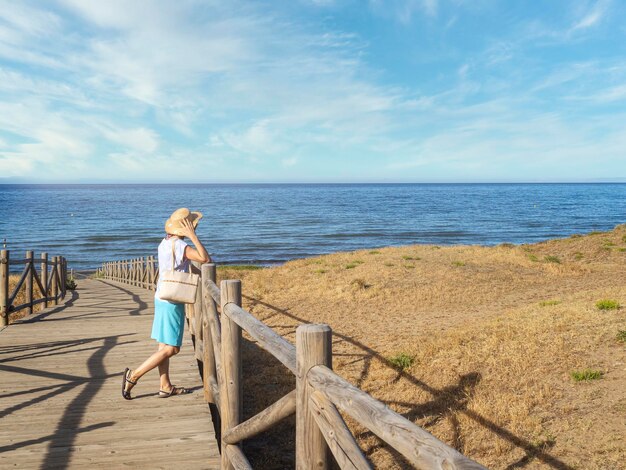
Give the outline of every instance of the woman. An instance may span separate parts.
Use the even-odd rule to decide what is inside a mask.
[[[171,383],[169,375],[169,359],[179,352],[182,341],[185,319],[184,304],[173,303],[159,298],[159,281],[155,295],[155,310],[151,337],[158,342],[158,350],[154,353],[135,370],[125,369],[122,392],[123,397],[128,400],[132,398],[130,392],[140,378],[149,371],[157,367],[160,375],[160,388],[158,396],[162,398],[185,394],[190,391],[182,387],[176,387]],[[175,211],[165,223],[166,236],[161,242],[158,248],[158,259],[160,280],[164,271],[172,270],[172,266],[179,271],[187,271],[191,260],[203,263],[210,261],[210,257],[205,248],[197,237],[195,231],[198,222],[202,217],[201,212],[191,212],[186,208],[182,208]],[[187,238],[193,243],[194,247],[189,246],[183,239]],[[173,250],[175,259],[171,259]]]

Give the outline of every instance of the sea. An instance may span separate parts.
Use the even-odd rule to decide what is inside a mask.
[[[65,256],[70,267],[78,271],[93,271],[104,262],[156,255],[157,246],[164,235],[164,222],[176,208],[186,207],[204,214],[196,232],[217,263],[275,265],[294,259],[341,251],[418,244],[453,245],[457,244],[492,245],[503,243],[525,244],[582,233],[608,230],[626,222],[626,183],[602,184],[206,184],[162,185],[0,185],[0,247],[6,246],[12,258],[23,258],[26,250]]]

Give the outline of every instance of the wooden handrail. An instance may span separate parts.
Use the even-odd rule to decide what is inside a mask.
[[[357,388],[325,366],[315,366],[308,371],[307,380],[310,385],[328,397],[332,403],[356,421],[373,432],[399,452],[413,464],[419,468],[430,469],[484,469],[484,467],[471,460],[445,444],[426,431],[392,410],[365,392]]]
[[[419,469],[485,469],[465,456],[339,376],[331,370],[332,345],[330,328],[326,325],[301,325],[296,329],[296,346],[241,307],[241,281],[222,281],[221,287],[217,287],[215,265],[211,263],[201,266],[202,280],[190,327],[196,348],[203,348],[196,356],[202,363],[204,391],[207,401],[215,405],[221,421],[222,453],[222,468],[247,469],[251,467],[240,446],[241,442],[266,430],[291,414],[296,413],[296,467],[300,469],[315,467],[322,469],[329,467],[328,456],[332,453],[340,468],[367,469],[371,467],[337,408],[380,437]],[[244,331],[296,376],[296,389],[275,402],[254,416],[242,422],[241,359],[240,342]],[[135,284],[145,288],[155,289],[156,275],[154,259],[147,258],[136,263],[123,261],[104,263],[98,274],[106,279]],[[136,273],[145,269],[152,274],[138,280]]]
[[[54,257],[54,262],[48,262],[48,253],[42,253],[40,259],[35,259],[33,251],[26,251],[26,258],[20,259],[11,258],[9,250],[0,250],[0,327],[8,325],[10,314],[29,308],[29,314],[34,313],[34,306],[43,304],[46,309],[51,300],[57,305],[60,299],[64,299],[66,294],[67,268],[67,260],[63,257]],[[17,282],[10,292],[9,288],[10,266],[20,265],[24,263],[24,267]],[[26,294],[26,301],[18,305],[14,304],[23,289]],[[38,299],[35,299],[35,287],[39,292]],[[41,269],[37,273],[37,263]]]

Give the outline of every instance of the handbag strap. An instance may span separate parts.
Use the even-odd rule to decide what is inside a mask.
[[[176,269],[175,247],[175,246],[177,238],[172,237],[171,239],[172,255],[172,271],[175,271]]]
[[[172,246],[172,271],[176,271],[176,264],[175,249],[175,245],[177,240],[178,240],[177,236],[176,238],[172,237],[171,248]],[[189,263],[188,270],[189,273],[193,272],[192,271],[191,267],[191,263]],[[181,260],[181,265],[182,263],[185,260]]]

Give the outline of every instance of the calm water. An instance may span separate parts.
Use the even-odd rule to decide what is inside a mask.
[[[526,243],[595,230],[607,230],[626,221],[626,184],[406,184],[364,185],[90,185],[0,186],[0,240],[6,237],[8,250],[21,258],[25,250],[65,255],[74,269],[95,269],[104,260],[124,259],[154,254],[162,236],[164,221],[175,208],[186,207],[203,212],[205,216],[198,228],[199,235],[219,263],[278,263],[291,259],[338,251],[385,246],[423,243],[442,244],[471,244]]]

